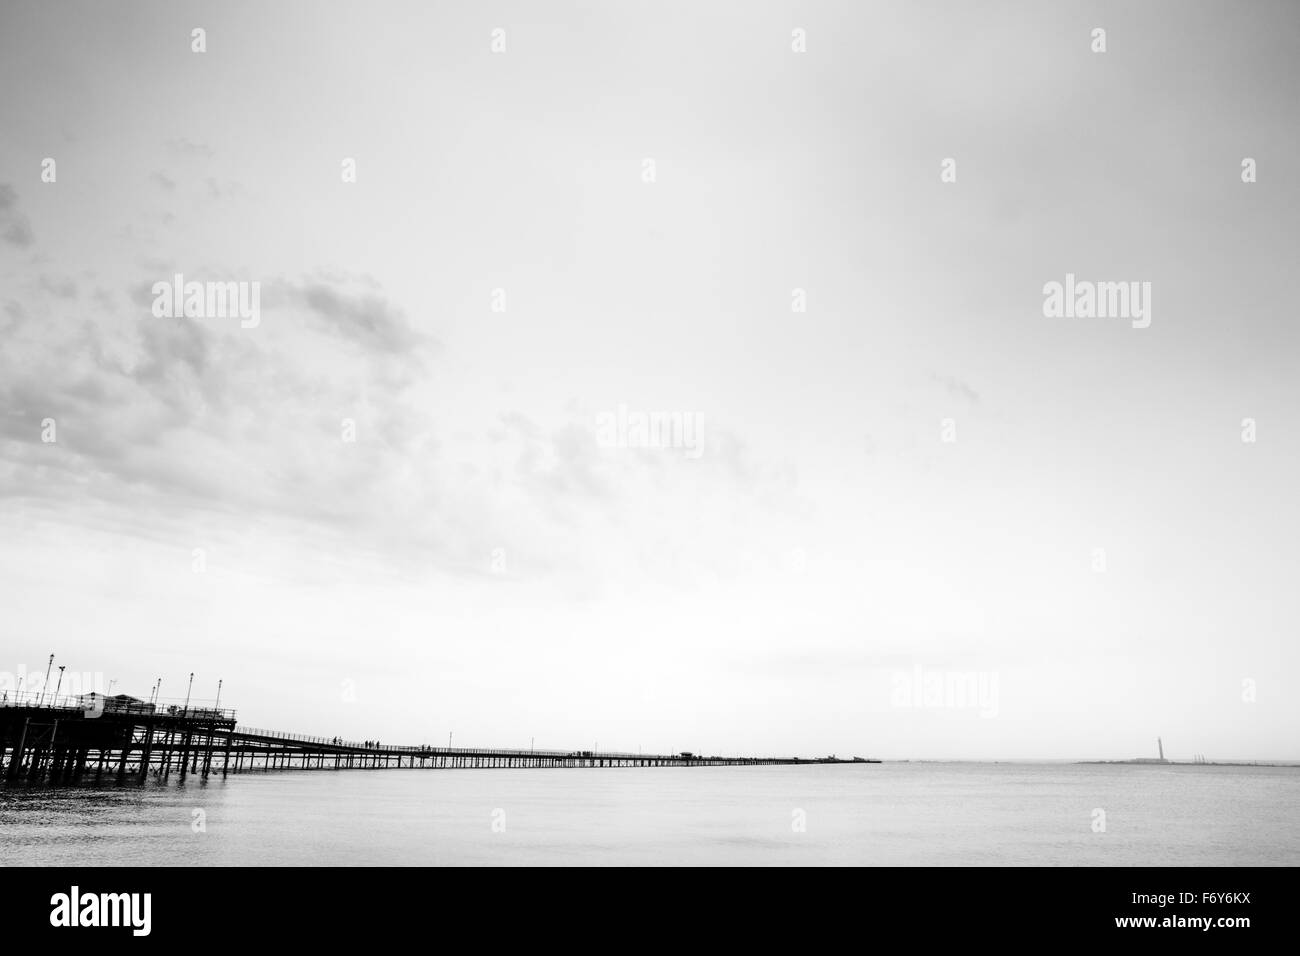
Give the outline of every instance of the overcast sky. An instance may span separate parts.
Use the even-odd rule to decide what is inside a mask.
[[[64,3],[6,2],[0,10],[0,660],[0,671],[43,671],[48,657],[143,697],[160,674],[165,698],[216,693],[250,725],[391,741],[549,747],[935,758],[1097,758],[1148,755],[1161,734],[1170,757],[1299,758],[1300,343],[1295,288],[1300,212],[1299,7],[1289,3],[949,3]],[[151,286],[179,272],[189,280],[261,283],[261,320],[154,317]],[[1118,318],[1045,318],[1043,286],[1066,278],[1151,283],[1149,328]],[[675,413],[699,427],[701,449],[607,447],[596,423],[619,409]],[[984,680],[985,706],[901,706],[899,693],[921,675]]]

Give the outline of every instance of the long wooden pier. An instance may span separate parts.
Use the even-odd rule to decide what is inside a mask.
[[[150,776],[226,774],[280,770],[683,767],[875,762],[858,759],[700,756],[692,753],[666,754],[380,745],[238,726],[234,711],[194,707],[140,708],[117,710],[82,706],[67,702],[6,701],[0,704],[0,781],[68,782],[92,774],[144,779]]]

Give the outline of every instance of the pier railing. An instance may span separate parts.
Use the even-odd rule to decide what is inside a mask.
[[[0,695],[0,707],[12,707],[73,710],[85,710],[79,695],[56,695],[52,692],[30,692],[2,691]]]
[[[429,745],[396,745],[306,734],[238,725],[231,730],[222,732],[244,737],[280,741],[287,743],[351,751],[368,751],[391,754],[508,757],[530,756],[548,758],[678,759],[681,754],[661,754],[620,751],[587,751],[523,748],[452,747]],[[180,703],[122,702],[99,694],[81,695],[56,695],[50,692],[24,692],[0,691],[0,707],[35,709],[68,714],[112,713],[116,715],[197,720],[233,721],[237,715],[233,709],[202,706],[203,702]],[[692,755],[702,759],[723,759],[716,756]]]
[[[195,719],[233,720],[237,713],[233,709],[204,706],[202,701],[186,703],[153,703],[142,701],[125,702],[99,694],[73,695],[56,695],[51,692],[30,692],[0,691],[0,707],[18,708],[87,713],[102,712],[143,716],[172,717]]]
[[[584,751],[525,748],[479,748],[449,747],[433,745],[393,745],[344,739],[340,737],[324,737],[241,725],[235,727],[233,732],[236,736],[255,737],[354,750],[376,750],[382,752],[413,754],[434,754],[506,756],[534,755],[540,757],[564,757],[585,756],[627,758],[650,758],[671,756],[618,751]]]

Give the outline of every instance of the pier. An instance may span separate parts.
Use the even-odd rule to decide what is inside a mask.
[[[707,756],[686,752],[676,754],[382,745],[239,726],[233,710],[210,707],[147,704],[129,698],[40,700],[34,696],[0,700],[0,781],[69,782],[89,776],[108,775],[143,780],[152,775],[161,777],[299,770],[682,767],[789,765],[875,762],[859,759]]]

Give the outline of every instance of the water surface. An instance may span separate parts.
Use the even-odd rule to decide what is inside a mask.
[[[358,865],[723,864],[750,865],[1300,865],[1300,768],[1038,764],[887,763],[858,765],[685,768],[297,771],[112,786],[90,782],[62,789],[0,788],[0,861],[6,865]],[[1105,832],[1094,832],[1097,809],[1104,811]]]

